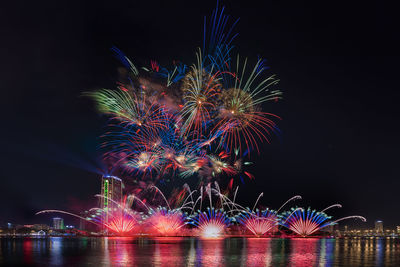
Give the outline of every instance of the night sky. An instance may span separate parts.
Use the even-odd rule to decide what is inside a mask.
[[[247,182],[239,189],[239,202],[250,203],[256,199],[258,193],[265,192],[262,204],[275,208],[295,194],[303,195],[303,200],[295,204],[322,209],[330,204],[341,203],[344,207],[331,213],[336,216],[360,214],[367,218],[367,224],[354,224],[363,227],[372,227],[375,220],[382,219],[385,226],[400,225],[399,198],[400,190],[399,135],[399,39],[397,9],[381,1],[353,3],[337,1],[307,3],[280,1],[247,1],[223,1],[229,14],[241,20],[235,30],[240,33],[234,44],[242,56],[266,58],[271,74],[276,73],[281,81],[277,87],[285,93],[282,101],[264,105],[264,110],[278,114],[283,118],[279,123],[281,134],[272,139],[272,145],[264,144],[260,155],[252,154],[254,181]],[[100,175],[93,171],[101,166],[97,147],[107,119],[97,113],[91,101],[81,96],[81,92],[104,88],[115,88],[118,64],[109,49],[116,45],[135,62],[142,63],[154,58],[163,65],[177,59],[190,64],[195,60],[195,49],[202,44],[203,16],[210,15],[217,1],[136,1],[123,2],[117,1],[75,3],[67,1],[36,2],[14,4],[0,10],[1,48],[0,76],[2,117],[1,137],[2,163],[0,194],[0,225],[9,222],[17,223],[49,222],[43,217],[33,216],[36,211],[49,208],[65,209],[74,211],[95,205],[94,195],[100,191]]]

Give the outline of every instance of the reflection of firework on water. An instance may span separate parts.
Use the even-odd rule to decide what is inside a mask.
[[[248,210],[240,214],[237,219],[240,224],[244,226],[249,230],[256,236],[261,236],[265,234],[274,230],[278,226],[279,222],[279,218],[277,212],[272,210],[267,209],[259,212],[259,210],[253,211]]]
[[[301,208],[292,208],[291,211],[284,212],[281,224],[297,234],[304,237],[311,235],[324,228],[328,226],[333,225],[342,220],[354,218],[360,219],[365,222],[367,220],[361,216],[350,216],[346,217],[333,221],[329,220],[333,217],[327,215],[324,211],[332,207],[341,206],[337,204],[329,207],[319,212],[310,208],[305,209]]]
[[[231,220],[224,211],[212,208],[207,208],[207,212],[200,212],[200,211],[191,218],[189,223],[195,226],[198,234],[202,238],[208,239],[211,238],[218,238],[222,237],[226,229],[229,225]]]
[[[154,210],[152,208],[148,213],[148,214],[145,218],[145,223],[149,225],[151,234],[159,235],[164,236],[174,236],[178,233],[184,229],[186,217],[180,210],[175,210],[177,209],[172,210],[165,208],[160,207]]]

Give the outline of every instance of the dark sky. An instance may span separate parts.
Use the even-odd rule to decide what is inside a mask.
[[[383,1],[362,2],[344,1],[321,1],[310,3],[279,1],[223,1],[229,14],[241,20],[236,29],[239,35],[235,42],[240,55],[252,57],[262,56],[267,59],[272,73],[276,73],[281,80],[278,88],[284,92],[284,99],[269,108],[284,119],[279,123],[282,134],[269,145],[264,145],[261,154],[253,157],[256,180],[241,187],[238,201],[253,202],[259,192],[264,191],[263,204],[276,208],[292,195],[301,194],[304,200],[297,203],[320,209],[334,203],[341,203],[344,207],[339,211],[334,211],[335,216],[359,214],[370,220],[364,227],[372,227],[374,220],[381,219],[388,226],[400,225],[399,200],[400,189],[399,136],[399,44],[397,9]],[[217,1],[131,1],[79,2],[57,1],[8,4],[7,8],[0,8],[1,50],[0,76],[2,117],[1,137],[2,147],[2,165],[0,193],[0,223],[10,222],[19,223],[43,222],[43,217],[34,217],[36,211],[49,208],[76,210],[93,204],[94,194],[100,191],[99,175],[90,171],[96,164],[96,148],[106,120],[96,113],[91,102],[80,96],[82,92],[115,85],[118,65],[109,49],[115,45],[137,62],[153,59],[166,63],[176,59],[189,63],[194,62],[194,51],[202,42],[202,29],[203,17],[211,13]]]

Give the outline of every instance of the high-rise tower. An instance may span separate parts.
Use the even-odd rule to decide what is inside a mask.
[[[379,235],[382,235],[384,230],[383,227],[383,221],[377,220],[379,221],[375,221],[375,233]]]
[[[115,176],[105,175],[102,178],[101,194],[102,196],[100,200],[100,206],[103,210],[103,222],[108,223],[110,213],[117,212],[118,210],[118,204],[120,204],[122,200],[122,194],[123,184],[121,179]]]
[[[60,230],[64,229],[64,220],[62,218],[56,217],[54,218],[53,219],[53,228],[57,230]]]

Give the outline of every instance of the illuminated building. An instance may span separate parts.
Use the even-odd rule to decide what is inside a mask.
[[[396,227],[397,233],[398,234],[400,235],[400,226],[398,226]]]
[[[50,228],[48,225],[44,224],[35,224],[31,227],[35,230],[38,231],[45,230],[49,230]]]
[[[53,219],[53,228],[59,230],[64,229],[64,220],[62,218],[56,217],[54,218]]]
[[[336,225],[329,225],[328,228],[327,226],[325,231],[329,233],[329,234],[333,234],[334,233],[334,229],[335,227],[334,226]]]
[[[375,222],[375,232],[378,234],[383,234],[383,221],[378,220],[378,221]]]
[[[117,211],[118,209],[117,208],[118,204],[116,203],[121,203],[122,201],[122,194],[123,184],[121,179],[117,177],[113,176],[105,175],[102,178],[101,194],[102,196],[100,200],[101,201],[100,206],[104,211]],[[104,212],[104,216],[103,220],[104,222],[108,222],[108,216],[109,212]]]

